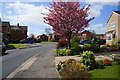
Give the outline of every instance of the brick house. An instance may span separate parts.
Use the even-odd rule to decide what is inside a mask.
[[[116,41],[120,40],[120,11],[113,11],[110,16],[106,23],[106,44],[112,45],[111,44],[113,43],[111,42],[115,40]]]
[[[22,39],[28,38],[27,37],[27,26],[20,26],[18,22],[17,26],[13,26],[12,24],[11,29],[11,33],[10,34],[11,38],[13,38],[17,40],[18,41]]]
[[[48,36],[44,34],[40,35],[36,37],[39,38],[43,41],[48,41]]]
[[[10,28],[10,23],[8,22],[2,22],[2,28],[3,38],[10,38],[10,31],[11,33]]]
[[[95,36],[95,34],[94,33],[90,31],[85,30],[82,32],[78,34],[80,35],[78,35],[80,38],[80,40],[85,39],[93,39],[91,38]]]
[[[50,35],[49,33],[48,40],[49,41],[58,41],[64,38],[59,34],[55,33],[51,33]]]

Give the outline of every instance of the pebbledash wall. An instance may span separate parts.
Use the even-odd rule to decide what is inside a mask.
[[[117,41],[120,40],[120,11],[113,11],[110,16],[106,24],[106,44],[112,45],[113,41]]]

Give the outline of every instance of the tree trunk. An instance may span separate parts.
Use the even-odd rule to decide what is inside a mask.
[[[71,45],[70,38],[66,39],[68,40],[68,49],[71,49]]]

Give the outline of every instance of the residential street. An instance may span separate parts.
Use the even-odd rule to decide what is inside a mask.
[[[55,48],[55,45],[50,45],[42,44],[42,46],[38,47],[28,48],[24,49],[20,49],[12,51],[7,51],[8,54],[3,56],[2,69],[3,67],[2,71],[3,69],[2,73],[3,71],[2,75],[3,73],[2,77],[4,78],[6,77],[11,73],[22,64],[27,60],[35,55],[37,55],[36,60],[33,64],[34,64],[36,65],[32,65],[28,68],[30,69],[29,71],[31,72],[27,72],[27,70],[23,71],[23,72],[27,74],[22,74],[22,71],[14,77],[25,78],[42,78],[40,77],[47,78],[55,78],[57,76],[55,68],[54,59],[55,59],[54,56],[54,52],[53,52]],[[39,75],[38,73],[39,71]]]

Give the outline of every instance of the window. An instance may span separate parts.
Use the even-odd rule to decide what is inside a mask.
[[[115,22],[111,22],[110,24],[110,28],[115,27]]]
[[[112,41],[112,35],[114,34],[111,33],[106,35],[107,39],[107,41]]]
[[[82,36],[86,36],[86,34],[82,34]]]

